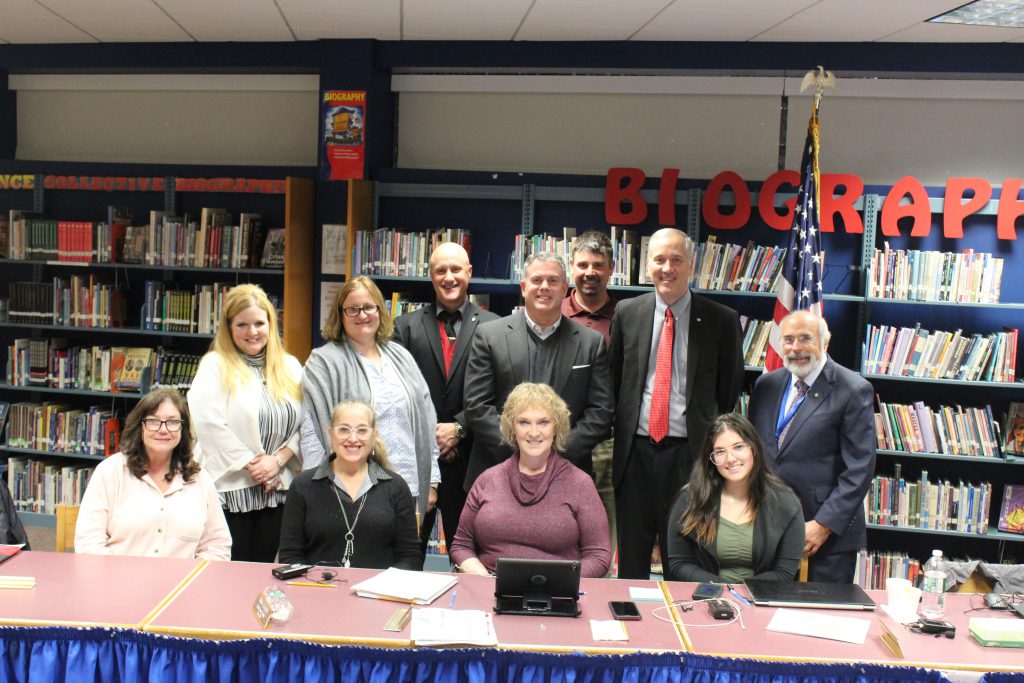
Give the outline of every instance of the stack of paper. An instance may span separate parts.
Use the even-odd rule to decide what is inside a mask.
[[[969,631],[972,637],[984,646],[1011,647],[1024,647],[1024,620],[1017,619],[972,617],[969,621]]]
[[[497,639],[493,626],[491,614],[478,610],[454,610],[442,608],[413,609],[411,623],[410,638],[415,645],[427,646],[450,645],[497,646]]]
[[[36,582],[34,577],[20,576],[0,576],[0,589],[30,589],[34,587]]]
[[[826,614],[779,608],[766,628],[767,630],[829,639],[858,644],[864,644],[870,624],[868,620],[855,618],[836,616]]]
[[[390,568],[369,579],[352,586],[352,590],[359,596],[423,605],[429,604],[457,583],[457,577],[453,575],[422,572]]]

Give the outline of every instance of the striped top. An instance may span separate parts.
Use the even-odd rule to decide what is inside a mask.
[[[242,355],[250,367],[261,388],[259,419],[260,438],[266,453],[272,455],[287,443],[289,436],[297,428],[299,416],[294,406],[287,402],[280,403],[274,400],[267,387],[264,371],[265,351],[257,356]],[[260,484],[246,488],[219,493],[221,503],[227,512],[240,513],[276,507],[284,503],[286,492],[280,490],[267,494]]]

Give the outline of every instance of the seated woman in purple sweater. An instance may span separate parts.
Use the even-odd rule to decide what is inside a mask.
[[[484,574],[493,573],[498,558],[562,559],[580,561],[582,577],[604,577],[608,570],[611,556],[609,532],[605,511],[592,479],[561,456],[569,429],[569,410],[564,401],[547,385],[524,383],[516,387],[505,402],[501,418],[502,437],[516,451],[509,459],[487,470],[477,479],[469,493],[456,534],[449,549],[450,558],[462,572]]]

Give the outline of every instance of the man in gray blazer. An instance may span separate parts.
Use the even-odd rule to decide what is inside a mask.
[[[782,320],[781,327],[783,368],[761,376],[753,387],[748,414],[765,442],[766,456],[774,471],[795,490],[802,503],[805,521],[805,552],[809,557],[809,581],[852,583],[857,550],[867,544],[863,500],[874,474],[877,443],[873,411],[873,388],[863,377],[837,364],[827,354],[830,333],[824,319],[808,311],[795,311]]]
[[[650,557],[657,538],[663,562],[667,562],[667,526],[672,503],[681,486],[688,481],[693,457],[708,457],[699,451],[708,423],[719,414],[733,411],[743,379],[742,336],[737,314],[731,309],[689,291],[694,248],[685,233],[671,227],[656,231],[649,240],[647,267],[656,291],[619,302],[612,322],[610,356],[617,407],[613,466],[619,551],[618,578],[645,579],[650,575]]]
[[[446,540],[450,543],[454,537],[467,494],[463,487],[473,440],[463,411],[465,375],[472,340],[479,324],[499,318],[493,313],[481,309],[468,298],[468,288],[472,275],[472,266],[465,248],[455,243],[447,242],[438,246],[429,257],[430,276],[435,294],[435,303],[395,318],[394,340],[405,347],[416,361],[428,386],[438,419],[436,438],[439,450],[439,467],[441,474],[436,511],[440,510]],[[427,512],[421,523],[421,539],[425,546],[434,524],[435,511]]]
[[[509,393],[519,384],[525,382],[547,383],[567,404],[570,411],[571,430],[568,436],[565,457],[587,473],[592,475],[591,450],[608,434],[613,408],[607,353],[602,335],[571,320],[561,313],[561,304],[568,290],[564,260],[556,254],[543,252],[528,257],[520,284],[525,306],[511,315],[479,326],[473,340],[465,381],[465,414],[474,439],[465,486],[467,490],[484,470],[506,459],[513,451],[501,442],[500,415]]]

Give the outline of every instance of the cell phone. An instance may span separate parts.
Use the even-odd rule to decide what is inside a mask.
[[[613,619],[618,620],[641,620],[641,615],[635,602],[629,601],[611,601],[608,603]]]
[[[717,599],[712,599],[707,601],[707,605],[709,613],[715,620],[727,620],[735,618],[736,614],[732,605],[728,601]]]
[[[298,563],[279,566],[272,568],[272,575],[281,580],[288,580],[305,574],[314,565]]]
[[[943,635],[950,638],[954,637],[956,629],[952,623],[942,620],[931,620],[921,618],[918,623],[918,629],[923,633],[930,634]]]
[[[723,591],[723,587],[721,584],[709,583],[700,583],[693,592],[692,597],[693,600],[708,600],[720,597]]]

